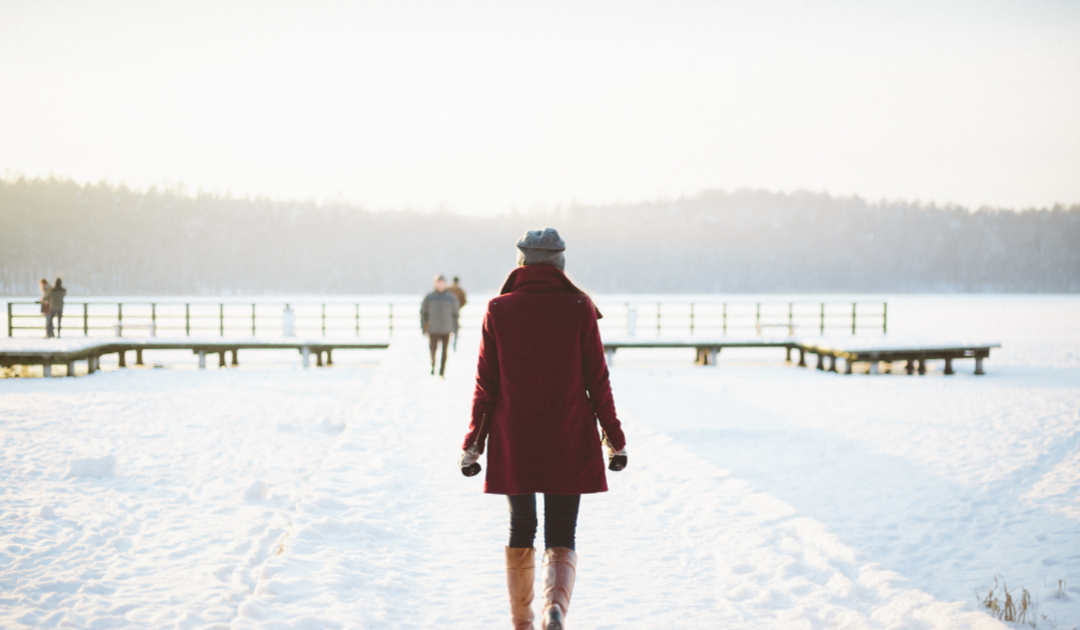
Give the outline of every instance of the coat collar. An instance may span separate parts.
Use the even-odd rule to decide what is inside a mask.
[[[586,293],[574,285],[566,275],[555,266],[544,264],[535,264],[516,268],[510,273],[500,291],[500,295],[518,291],[530,293],[547,293],[562,292],[582,294],[588,297]],[[593,305],[598,319],[602,318],[602,313]]]

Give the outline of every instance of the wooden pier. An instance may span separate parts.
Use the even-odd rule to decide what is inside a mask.
[[[603,342],[605,352],[609,364],[613,364],[615,352],[620,349],[692,348],[696,350],[695,364],[699,365],[714,366],[722,348],[783,348],[787,349],[789,361],[791,351],[799,346],[799,342],[789,339],[777,340],[748,338],[744,339],[736,338],[714,339],[674,339],[652,338],[650,339],[628,339],[608,341]]]
[[[88,374],[98,370],[101,356],[116,353],[119,367],[127,367],[128,353],[134,353],[134,365],[143,365],[143,352],[149,350],[190,350],[199,357],[199,369],[206,369],[206,355],[218,355],[218,367],[238,366],[239,350],[294,349],[301,353],[303,368],[309,368],[313,354],[316,367],[333,366],[333,351],[339,349],[387,349],[390,342],[368,342],[326,339],[169,339],[141,338],[85,339],[74,340],[36,340],[20,339],[0,344],[0,366],[42,365],[45,376],[52,376],[52,366],[65,365],[69,376],[75,376],[75,362],[86,361]],[[899,345],[881,341],[853,340],[850,344],[810,342],[793,339],[631,339],[604,341],[604,348],[609,364],[613,364],[616,351],[620,349],[691,348],[696,352],[695,364],[715,367],[720,352],[726,348],[784,348],[788,363],[793,361],[793,353],[798,352],[797,366],[807,367],[807,354],[816,355],[816,369],[852,375],[854,366],[859,363],[868,364],[868,373],[876,374],[884,363],[886,372],[891,372],[893,362],[904,362],[906,374],[925,374],[927,361],[940,360],[944,362],[944,375],[954,374],[953,361],[960,359],[974,359],[976,376],[985,374],[984,361],[999,344],[945,344]],[[843,361],[843,370],[838,367],[838,361]]]
[[[975,363],[974,375],[985,375],[984,360],[989,357],[991,348],[1000,348],[1000,344],[931,344],[892,345],[884,340],[876,344],[860,341],[849,344],[825,343],[808,343],[799,345],[802,359],[804,352],[817,354],[817,369],[837,372],[837,359],[844,361],[843,374],[852,374],[856,363],[868,364],[868,373],[877,374],[881,364],[885,364],[889,372],[894,362],[905,362],[905,373],[924,375],[926,371],[926,362],[930,360],[940,360],[944,362],[944,375],[954,374],[953,360],[973,358]],[[829,364],[827,369],[824,364],[827,359]]]
[[[6,304],[8,340],[0,341],[0,366],[42,365],[47,376],[55,365],[68,365],[68,375],[74,375],[74,362],[87,360],[88,372],[95,372],[101,355],[118,354],[118,365],[126,368],[128,354],[134,352],[135,365],[141,365],[144,350],[190,350],[199,356],[199,368],[206,367],[206,355],[218,354],[218,366],[238,365],[238,351],[254,349],[296,349],[307,368],[314,353],[316,366],[332,365],[334,349],[386,349],[405,311],[409,327],[417,323],[414,304],[397,303],[385,302],[299,304],[235,302],[67,302],[64,333],[74,333],[75,339],[45,340],[24,337],[45,332],[38,303],[25,301]],[[894,362],[904,362],[907,374],[925,374],[928,361],[943,360],[945,374],[954,374],[954,360],[973,358],[977,375],[984,374],[984,361],[998,344],[901,344],[885,339],[888,329],[888,304],[883,302],[770,302],[600,303],[607,316],[600,322],[609,365],[622,348],[694,348],[697,365],[714,366],[723,348],[784,348],[789,364],[797,351],[799,367],[807,367],[807,354],[816,355],[816,369],[851,374],[857,364],[866,364],[868,373],[891,372]],[[480,312],[471,305],[462,315],[462,328],[478,328]],[[877,336],[870,338],[857,336],[867,332]]]
[[[218,367],[239,366],[238,355],[240,350],[295,349],[301,354],[303,368],[309,368],[311,355],[315,355],[316,367],[333,366],[333,351],[339,349],[387,349],[389,342],[377,343],[327,339],[188,339],[184,338],[166,339],[143,338],[139,339],[79,339],[73,342],[65,340],[33,340],[19,339],[12,343],[0,343],[0,366],[9,368],[20,365],[42,365],[44,376],[51,376],[54,365],[66,365],[67,376],[75,376],[75,362],[86,361],[88,374],[99,370],[101,356],[117,354],[119,368],[127,367],[127,355],[134,352],[135,365],[143,365],[143,352],[147,350],[190,350],[199,357],[199,369],[206,369],[206,355],[218,354]],[[226,363],[227,354],[231,355],[230,362]]]
[[[843,374],[852,374],[856,363],[868,364],[868,374],[878,374],[881,364],[886,364],[886,372],[891,372],[892,362],[905,362],[905,373],[925,375],[927,360],[943,360],[945,375],[954,375],[953,361],[960,359],[975,359],[974,375],[985,375],[984,360],[989,357],[991,348],[1000,348],[1000,344],[896,344],[890,340],[854,339],[848,342],[805,341],[793,338],[771,339],[667,339],[655,338],[644,340],[630,339],[605,341],[603,345],[609,365],[613,363],[616,351],[620,349],[663,348],[693,348],[696,353],[695,364],[715,367],[719,353],[725,348],[785,348],[786,362],[792,363],[792,352],[798,351],[798,367],[807,367],[807,354],[816,354],[816,369],[838,373],[837,360],[844,361]]]

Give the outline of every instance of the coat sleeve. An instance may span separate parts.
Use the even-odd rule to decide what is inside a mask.
[[[585,314],[582,342],[584,380],[594,414],[615,450],[622,450],[626,444],[626,439],[617,416],[611,388],[604,350],[599,331],[595,309],[589,300]]]
[[[426,332],[430,315],[430,303],[429,296],[425,296],[422,302],[420,310],[421,329]]]
[[[479,435],[486,418],[488,433],[500,385],[497,341],[493,326],[493,309],[495,305],[493,300],[489,305],[482,324],[482,334],[470,424],[462,446],[463,450],[467,449],[484,436]],[[486,447],[482,440],[479,444],[481,454]]]

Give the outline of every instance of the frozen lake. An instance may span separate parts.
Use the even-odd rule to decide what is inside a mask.
[[[993,585],[995,574],[1036,596],[1039,627],[1080,628],[1080,297],[1074,296],[598,296],[612,333],[626,326],[618,311],[629,300],[639,305],[640,335],[650,329],[648,305],[743,303],[889,301],[889,340],[1000,341],[979,378],[961,361],[953,377],[934,366],[928,376],[826,374],[782,365],[783,351],[723,351],[717,369],[691,366],[692,350],[619,351],[612,369],[614,394],[629,433],[630,467],[608,477],[613,491],[584,499],[579,536],[582,567],[569,622],[579,628],[762,627],[828,628],[1001,627],[976,607],[975,590]],[[391,351],[335,354],[335,369],[302,371],[295,352],[248,352],[237,370],[196,372],[191,353],[147,354],[166,369],[112,369],[85,379],[0,379],[0,627],[266,627],[349,628],[497,627],[507,620],[501,561],[506,505],[457,473],[453,464],[466,423],[477,338],[467,330],[444,382],[427,377],[422,339],[405,316]],[[483,306],[478,296],[467,307],[474,322]]]

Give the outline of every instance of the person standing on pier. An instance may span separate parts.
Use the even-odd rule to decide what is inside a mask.
[[[460,311],[465,305],[467,301],[466,297],[466,293],[459,283],[460,279],[456,276],[454,276],[451,284],[447,289],[458,298],[459,304],[459,317],[460,315]],[[456,353],[458,334],[455,332],[453,339],[453,349]]]
[[[457,297],[447,290],[446,278],[441,274],[436,277],[434,285],[435,290],[426,295],[420,309],[422,332],[428,334],[431,360],[431,374],[435,375],[435,368],[437,349],[441,343],[442,349],[439,376],[444,377],[447,357],[447,349],[450,334],[456,334],[458,330],[458,315],[460,308]]]
[[[48,307],[48,313],[46,321],[46,337],[50,338],[54,336],[54,328],[53,319],[56,318],[55,331],[55,336],[60,337],[61,322],[64,303],[64,299],[67,290],[63,288],[61,278],[56,278],[54,285],[49,291],[46,300]]]
[[[48,318],[49,308],[48,295],[52,288],[51,286],[45,278],[41,278],[39,282],[39,286],[41,294],[41,299],[38,301],[41,306],[40,311],[44,317]]]
[[[484,492],[507,495],[510,515],[510,536],[504,553],[513,629],[532,630],[537,518],[536,493],[544,493],[545,546],[541,627],[546,630],[562,630],[575,582],[577,560],[575,534],[581,495],[607,491],[603,447],[608,449],[608,470],[622,470],[627,462],[626,439],[616,414],[598,322],[600,314],[590,299],[563,274],[565,245],[555,229],[529,230],[517,244],[519,267],[509,274],[499,296],[489,301],[484,317],[471,420],[458,464],[466,477],[480,473],[479,455],[489,446]]]

